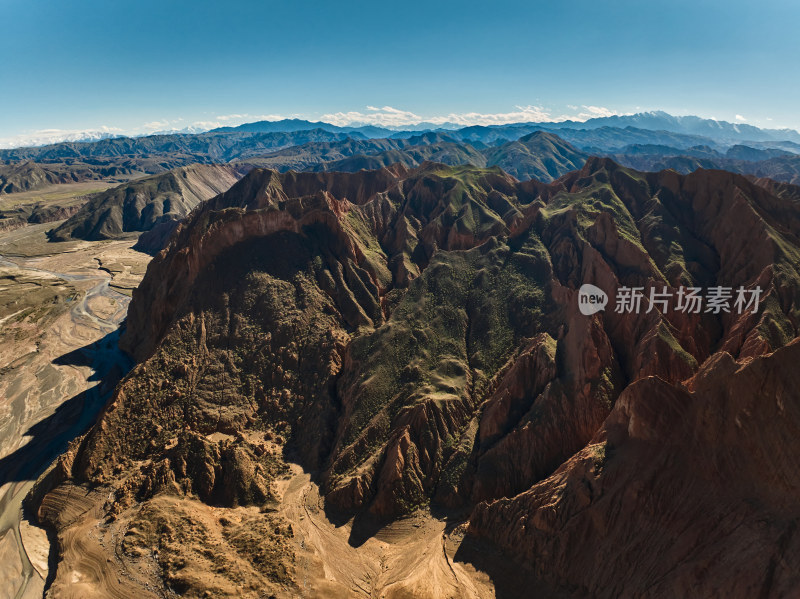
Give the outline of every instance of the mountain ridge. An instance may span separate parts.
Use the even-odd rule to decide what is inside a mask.
[[[315,130],[367,138],[410,136],[432,131],[460,134],[463,140],[479,131],[491,132],[494,137],[505,136],[507,140],[513,140],[537,130],[543,129],[557,132],[558,130],[635,129],[657,132],[669,132],[715,140],[730,145],[740,142],[787,142],[800,143],[800,132],[793,129],[764,129],[744,123],[732,123],[693,116],[673,116],[660,110],[629,115],[616,115],[592,118],[585,121],[524,122],[492,125],[467,125],[457,126],[451,123],[441,127],[433,126],[420,129],[413,125],[397,128],[384,127],[373,125],[341,126],[319,121],[315,122],[302,119],[286,119],[275,121],[258,121],[235,126],[220,127],[199,133],[163,133],[138,136],[115,136],[87,142],[67,141],[25,148],[0,149],[0,158],[6,159],[20,154],[22,150],[29,150],[25,154],[29,156],[34,147],[49,147],[74,143],[79,145],[118,140],[146,139],[150,137],[214,136],[221,134],[266,133],[301,133]],[[525,131],[517,134],[512,131]]]
[[[99,240],[119,238],[125,233],[148,231],[167,222],[180,220],[190,213],[198,204],[226,190],[242,176],[246,169],[232,165],[198,165],[179,168],[126,183],[95,195],[66,221],[48,233],[50,241],[67,241],[72,239]]]

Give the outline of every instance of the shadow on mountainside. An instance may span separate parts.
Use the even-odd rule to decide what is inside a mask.
[[[53,360],[53,366],[90,366],[94,371],[87,380],[98,384],[62,402],[53,413],[30,427],[23,435],[31,438],[28,443],[0,459],[0,486],[9,482],[17,482],[37,479],[55,458],[66,450],[69,443],[91,426],[117,384],[132,366],[132,360],[118,348],[119,329],[92,343],[67,353]]]
[[[555,589],[538,578],[529,570],[488,544],[466,536],[461,543],[455,554],[454,561],[469,564],[477,570],[486,574],[491,580],[494,586],[496,599],[519,599],[523,597],[527,599],[571,599],[578,596],[565,591]]]

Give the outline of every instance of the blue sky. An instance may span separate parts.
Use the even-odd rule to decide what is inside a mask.
[[[0,0],[3,28],[0,43],[4,86],[0,94],[0,141],[34,136],[44,130],[76,131],[100,129],[133,132],[241,122],[262,117],[300,116],[337,122],[361,121],[399,123],[417,118],[477,122],[551,119],[661,109],[674,114],[691,114],[770,127],[800,128],[800,35],[800,4],[794,1],[616,0],[454,2],[432,0],[389,3],[341,0],[337,2],[162,0]]]

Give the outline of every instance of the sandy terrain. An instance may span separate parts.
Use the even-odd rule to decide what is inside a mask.
[[[458,530],[422,511],[385,527],[368,531],[362,539],[352,521],[336,525],[327,519],[321,507],[317,484],[296,465],[280,486],[281,501],[272,519],[288,524],[293,532],[290,545],[294,553],[294,579],[301,592],[270,587],[233,589],[215,578],[214,568],[185,558],[196,542],[202,551],[225,556],[227,570],[240,570],[247,575],[248,559],[239,560],[226,544],[223,527],[268,518],[254,507],[220,508],[172,495],[161,495],[141,506],[134,506],[113,520],[103,519],[101,507],[111,498],[107,489],[88,490],[65,484],[49,495],[42,508],[53,511],[64,528],[60,536],[63,558],[49,592],[54,599],[156,597],[170,595],[162,579],[157,539],[142,531],[142,527],[161,519],[202,531],[182,543],[181,576],[194,582],[194,588],[217,588],[216,592],[196,596],[234,597],[276,596],[282,597],[404,599],[436,597],[442,599],[489,599],[497,596],[490,576],[453,557],[462,540]]]
[[[54,223],[17,229],[0,237],[0,565],[0,597],[41,596],[47,573],[48,542],[44,532],[23,519],[21,503],[35,479],[68,442],[88,426],[103,403],[110,385],[129,365],[116,347],[117,328],[127,312],[129,290],[137,284],[150,257],[131,250],[132,240],[115,242],[48,244],[44,234]],[[115,268],[100,269],[103,263],[113,264]]]
[[[392,599],[439,597],[443,599],[481,599],[495,596],[493,585],[488,577],[461,563],[454,561],[452,552],[448,550],[449,531],[446,522],[421,512],[367,534],[373,535],[363,539],[355,532],[353,520],[337,527],[327,519],[322,509],[317,486],[298,467],[287,484],[279,512],[290,521],[295,533],[297,562],[296,577],[305,597],[356,597]],[[450,550],[457,546],[450,544]]]
[[[52,185],[35,190],[0,195],[0,210],[7,210],[25,204],[48,203],[58,202],[66,206],[72,201],[81,203],[87,195],[100,192],[119,184],[121,180],[115,180],[101,181],[95,180],[93,181]]]

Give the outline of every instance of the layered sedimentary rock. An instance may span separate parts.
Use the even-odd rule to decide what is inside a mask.
[[[780,569],[799,562],[791,534],[782,541],[773,533],[800,515],[789,499],[794,488],[792,464],[769,470],[769,454],[791,446],[798,400],[788,369],[800,324],[800,207],[787,194],[720,171],[638,173],[605,159],[589,159],[584,167],[550,184],[518,181],[500,170],[425,164],[413,170],[398,166],[360,173],[283,173],[256,169],[226,192],[200,205],[177,229],[134,294],[121,346],[139,361],[89,434],[76,443],[54,481],[105,488],[109,498],[100,512],[132,523],[165,496],[223,507],[268,506],[288,460],[317,472],[327,509],[331,515],[360,513],[391,520],[428,504],[470,516],[470,534],[495,542],[558,586],[604,596],[666,595],[691,588],[713,589],[728,565],[754,564],[734,578],[748,589],[769,583],[788,590],[796,583]],[[721,287],[761,292],[758,310],[685,312],[674,304],[680,287]],[[610,295],[607,310],[586,317],[579,309],[578,288],[588,282]],[[640,311],[615,311],[619,287],[644,289]],[[748,544],[737,524],[758,528],[764,514],[763,544]],[[668,306],[648,302],[650,289],[673,294]],[[735,494],[710,510],[726,485],[738,485]],[[270,580],[291,587],[288,565]],[[717,536],[701,547],[702,531],[712,528]],[[775,562],[755,555],[768,545]],[[733,553],[717,564],[729,540]],[[767,483],[784,476],[782,491]],[[749,440],[733,449],[740,431]],[[657,531],[664,542],[646,542]],[[703,458],[688,468],[689,455]]]

